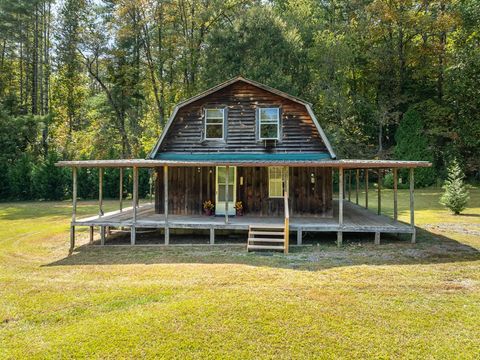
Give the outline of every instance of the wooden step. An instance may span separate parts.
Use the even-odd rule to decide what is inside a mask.
[[[276,235],[283,236],[285,235],[284,231],[259,231],[254,230],[249,232],[249,233],[255,235]]]
[[[249,237],[248,239],[249,243],[252,242],[271,242],[284,243],[284,238],[279,239],[271,238],[251,238]]]
[[[279,250],[284,251],[284,246],[265,245],[250,245],[250,243],[247,247],[248,250],[256,250],[254,249],[263,250]]]
[[[249,229],[284,229],[284,225],[282,224],[258,224],[256,225],[251,225],[250,224]]]

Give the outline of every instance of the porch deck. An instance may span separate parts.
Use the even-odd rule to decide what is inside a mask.
[[[342,227],[338,223],[338,201],[334,201],[334,214],[332,218],[300,216],[290,215],[290,231],[338,232],[389,233],[413,233],[414,229],[408,224],[394,220],[384,215],[378,215],[362,207],[347,201],[344,202],[344,222]],[[177,228],[188,229],[221,229],[248,230],[250,225],[273,224],[284,224],[284,217],[267,217],[251,216],[247,215],[239,217],[231,216],[226,224],[224,216],[217,217],[213,216],[209,217],[198,215],[168,215],[168,228],[173,229]],[[116,211],[104,214],[102,217],[94,216],[88,218],[78,219],[71,224],[75,226],[96,226],[119,227],[131,227],[133,223],[133,212],[131,207],[121,211]],[[146,204],[137,209],[137,217],[135,225],[138,228],[165,228],[164,214],[155,214],[153,204]]]

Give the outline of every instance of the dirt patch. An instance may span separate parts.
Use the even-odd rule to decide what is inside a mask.
[[[434,232],[446,233],[450,232],[454,232],[462,234],[469,235],[480,236],[480,224],[458,223],[444,223],[440,224],[428,224],[423,227]]]

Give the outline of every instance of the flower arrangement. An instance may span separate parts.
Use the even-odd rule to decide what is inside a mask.
[[[210,216],[213,214],[213,210],[215,206],[213,202],[210,200],[208,200],[203,202],[203,207],[205,214],[205,215]]]
[[[239,201],[235,203],[236,214],[239,216],[242,216],[243,214],[243,205],[242,201]]]

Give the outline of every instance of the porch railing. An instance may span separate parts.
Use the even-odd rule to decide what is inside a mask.
[[[284,245],[284,253],[288,255],[289,245],[289,210],[288,193],[286,190],[284,193],[284,211],[285,215],[284,222],[284,240],[285,238]]]

